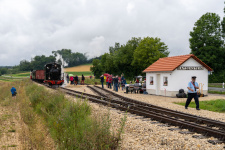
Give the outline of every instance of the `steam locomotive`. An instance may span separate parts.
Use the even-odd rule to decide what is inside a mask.
[[[50,85],[48,86],[58,85],[62,85],[64,82],[64,77],[62,73],[61,72],[61,65],[54,62],[55,63],[49,63],[44,66],[44,70],[35,70],[31,71],[31,73],[30,78],[35,81],[42,83],[45,82],[43,83]]]

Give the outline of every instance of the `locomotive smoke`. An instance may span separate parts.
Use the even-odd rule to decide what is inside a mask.
[[[65,79],[64,80],[64,82],[62,86],[63,87],[65,87],[67,84],[66,77],[66,73],[64,71],[64,67],[68,65],[68,63],[67,63],[63,60],[62,55],[59,55],[59,53],[56,57],[56,61],[59,62],[61,61],[62,65],[61,66],[61,78]]]

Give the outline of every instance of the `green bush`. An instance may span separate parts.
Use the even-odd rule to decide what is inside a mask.
[[[213,75],[209,75],[209,83],[221,83],[225,82],[225,70],[215,73],[211,74]]]

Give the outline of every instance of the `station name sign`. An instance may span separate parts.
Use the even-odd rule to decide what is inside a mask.
[[[176,69],[179,70],[204,70],[204,67],[200,66],[180,66]]]

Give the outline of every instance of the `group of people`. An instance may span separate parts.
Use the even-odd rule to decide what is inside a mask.
[[[112,89],[112,86],[114,91],[118,92],[118,88],[120,89],[121,86],[123,91],[124,88],[125,90],[126,78],[125,80],[123,73],[120,78],[117,74],[116,76],[110,75],[106,76],[106,86],[111,89]],[[100,79],[101,79],[102,88],[104,88],[104,75],[101,75]]]
[[[71,84],[77,85],[79,81],[79,79],[77,75],[75,76],[70,76],[70,78],[68,74],[67,73],[66,80],[67,78],[67,82],[68,84],[70,80],[70,84],[73,85]],[[83,74],[82,73],[81,82],[81,83],[79,84],[84,85],[85,78]]]

